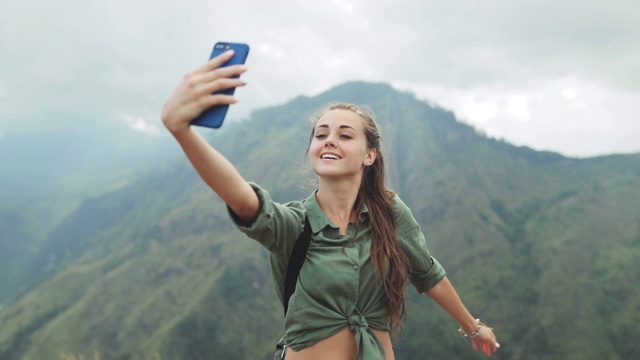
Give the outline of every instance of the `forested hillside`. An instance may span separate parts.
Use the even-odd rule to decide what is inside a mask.
[[[343,101],[369,105],[377,113],[388,156],[389,183],[407,203],[425,232],[430,250],[444,266],[467,306],[477,316],[494,327],[502,346],[495,359],[631,359],[640,356],[640,287],[640,154],[575,159],[519,147],[487,137],[455,119],[452,114],[384,84],[346,83],[316,97],[299,97],[284,105],[258,110],[243,122],[226,124],[218,131],[207,131],[211,142],[235,164],[247,180],[258,182],[279,202],[306,197],[314,188],[312,175],[303,164],[311,123],[307,120],[316,108],[329,101]],[[269,359],[282,330],[282,311],[271,282],[266,251],[233,228],[223,204],[201,181],[183,158],[168,167],[119,190],[86,200],[44,239],[40,255],[29,271],[49,279],[0,311],[0,359],[51,359],[64,353],[112,359]],[[457,324],[428,299],[409,288],[408,317],[396,348],[396,359],[471,359],[483,357],[457,335]]]
[[[84,119],[79,119],[79,126],[62,130],[44,128],[30,132],[2,134],[0,141],[0,308],[48,276],[52,273],[32,273],[34,259],[42,263],[36,266],[46,269],[55,262],[56,258],[44,259],[41,255],[44,241],[57,226],[87,197],[95,197],[124,187],[137,179],[148,175],[148,170],[161,166],[171,148],[155,137],[145,136],[117,124],[99,127],[86,125]]]

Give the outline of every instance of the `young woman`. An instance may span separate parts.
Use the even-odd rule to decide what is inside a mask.
[[[246,85],[238,76],[247,70],[246,65],[219,67],[233,55],[228,51],[186,75],[166,102],[162,114],[163,123],[173,135],[202,179],[216,192],[227,205],[232,218],[240,230],[256,240],[270,251],[275,284],[282,290],[290,252],[307,219],[312,229],[312,240],[285,318],[285,338],[289,346],[286,355],[286,360],[372,360],[395,359],[390,336],[399,330],[404,314],[405,287],[408,280],[421,292],[432,298],[459,323],[461,334],[472,337],[474,349],[478,349],[490,356],[499,346],[491,329],[472,317],[461,301],[440,265],[430,254],[419,226],[407,207],[396,194],[386,188],[384,159],[377,127],[371,115],[351,104],[335,104],[321,110],[313,120],[308,155],[311,166],[318,177],[318,189],[305,200],[282,204],[274,202],[261,186],[245,181],[232,164],[190,127],[190,121],[211,105],[236,103],[236,99],[226,95],[211,95],[217,90]]]

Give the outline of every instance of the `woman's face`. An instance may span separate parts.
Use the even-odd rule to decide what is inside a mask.
[[[364,167],[372,164],[375,159],[375,150],[367,147],[366,135],[364,129],[363,119],[351,110],[335,109],[327,112],[316,122],[312,139],[309,150],[310,160],[312,168],[316,174],[322,177],[347,177],[361,174]]]

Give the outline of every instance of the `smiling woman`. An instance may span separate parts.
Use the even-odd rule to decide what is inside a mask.
[[[499,346],[491,329],[472,317],[447,279],[443,268],[427,249],[425,238],[410,210],[398,196],[386,186],[385,163],[378,127],[371,113],[352,104],[334,104],[322,109],[314,116],[307,153],[312,168],[318,178],[318,188],[307,199],[283,204],[272,200],[267,191],[256,184],[247,182],[232,164],[191,128],[190,121],[208,107],[217,104],[232,104],[237,101],[231,96],[211,92],[246,84],[237,77],[246,71],[246,66],[219,67],[233,55],[228,51],[186,75],[165,104],[162,116],[164,124],[174,136],[201,177],[227,205],[231,219],[240,230],[259,243],[270,252],[273,279],[286,312],[282,352],[279,356],[288,360],[340,360],[344,359],[371,360],[395,359],[391,339],[400,330],[405,314],[405,290],[408,280],[420,292],[432,298],[459,323],[461,335],[473,337],[473,346],[490,356]],[[284,291],[290,261],[302,262],[293,293],[285,296]],[[295,253],[299,258],[292,258],[300,233],[305,233],[310,243],[306,254]]]

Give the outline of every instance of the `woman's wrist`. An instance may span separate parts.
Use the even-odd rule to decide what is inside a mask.
[[[478,321],[480,320],[476,319],[471,318],[473,319],[468,320],[463,323],[460,323],[460,331],[462,331],[465,333],[471,333],[475,331],[478,327]]]
[[[179,122],[175,122],[163,121],[164,124],[166,128],[172,135],[178,139],[182,137],[187,135],[192,130],[191,127],[190,123],[187,122],[186,124]]]
[[[461,324],[461,326],[458,330],[458,331],[463,337],[470,336],[468,337],[473,337],[477,336],[479,332],[482,327],[486,327],[486,325],[482,323],[479,319],[476,319],[472,322],[470,322],[465,324]]]

